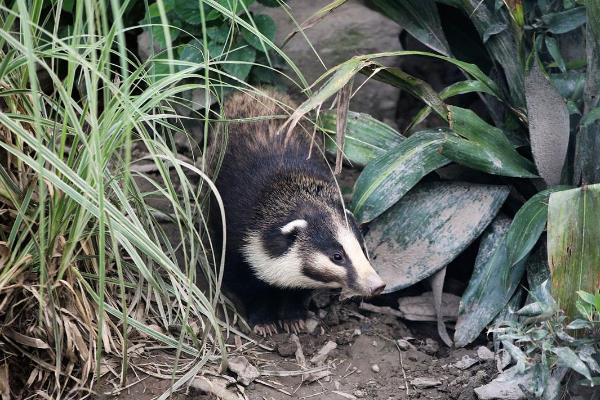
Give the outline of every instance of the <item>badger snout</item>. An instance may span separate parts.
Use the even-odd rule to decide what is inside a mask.
[[[368,276],[364,285],[365,295],[370,296],[375,296],[383,292],[386,286],[385,282],[380,278],[378,274],[374,273]]]

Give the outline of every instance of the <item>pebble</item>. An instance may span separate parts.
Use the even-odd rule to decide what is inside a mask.
[[[439,348],[439,346],[438,342],[432,339],[428,338],[427,338],[425,342],[425,344],[422,348],[423,351],[427,354],[432,355],[438,352]]]
[[[411,384],[416,388],[421,389],[430,388],[438,386],[442,384],[439,380],[431,378],[416,378],[412,380],[411,379]]]
[[[377,345],[377,341],[373,341],[372,344],[373,347],[377,347],[378,343]]]
[[[379,373],[380,372],[380,368],[377,364],[373,364],[371,367],[371,370],[376,373]]]
[[[477,350],[477,355],[480,360],[485,361],[494,360],[495,356],[495,355],[491,350],[484,346],[480,346]]]
[[[362,333],[362,331],[358,328],[356,328],[353,332],[353,336],[360,336]]]
[[[414,346],[404,339],[398,339],[397,342],[397,344],[400,349],[401,350],[405,351],[409,349],[414,348]]]
[[[358,398],[362,398],[366,397],[366,392],[362,390],[355,390],[353,393],[354,396]]]
[[[319,324],[319,321],[315,319],[311,318],[310,318],[305,321],[305,324],[307,333],[312,334],[315,330]]]
[[[453,364],[453,366],[461,370],[464,370],[469,368],[474,365],[478,362],[478,360],[473,358],[468,355],[464,355],[460,360]]]

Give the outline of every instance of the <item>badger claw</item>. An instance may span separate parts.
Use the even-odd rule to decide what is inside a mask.
[[[271,336],[278,333],[277,326],[273,323],[269,323],[271,324],[259,324],[254,326],[253,331],[254,333],[263,337]]]

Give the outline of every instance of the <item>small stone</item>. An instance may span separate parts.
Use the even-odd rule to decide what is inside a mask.
[[[315,319],[311,318],[310,318],[305,321],[305,325],[307,333],[312,334],[315,330],[319,324],[319,321]]]
[[[416,378],[412,380],[411,379],[411,383],[415,388],[422,389],[430,388],[438,386],[442,384],[439,380],[431,378]]]
[[[366,392],[362,390],[355,390],[353,393],[355,397],[359,398],[363,398],[366,397]]]
[[[334,384],[334,386],[335,390],[339,391],[341,387],[341,385],[339,381],[337,380],[335,380],[333,384]]]
[[[462,357],[463,358],[452,365],[460,370],[464,370],[469,368],[474,365],[478,362],[478,360],[473,358],[468,355],[466,355]]]
[[[377,347],[378,343],[377,345],[377,341],[373,341],[372,344],[373,347]]]
[[[277,347],[277,351],[280,356],[285,357],[289,357],[294,355],[297,347],[295,343],[287,342],[283,343],[279,343]]]
[[[323,309],[321,309],[318,311],[318,315],[320,319],[324,319],[327,315],[327,311]]]
[[[362,331],[358,328],[357,328],[353,331],[352,336],[360,336],[362,333]]]
[[[400,349],[401,350],[405,351],[410,349],[414,349],[414,347],[408,340],[402,339],[398,339],[397,342],[397,344]]]
[[[371,370],[376,373],[379,373],[380,372],[380,368],[377,364],[373,364],[371,367]]]
[[[425,342],[425,344],[422,348],[423,351],[427,354],[432,355],[438,352],[439,348],[439,346],[438,342],[432,339],[428,338],[427,338]]]
[[[493,352],[491,350],[484,346],[480,346],[477,350],[477,355],[480,360],[485,361],[489,361],[494,360],[495,356]]]
[[[228,359],[228,363],[229,369],[237,375],[237,381],[245,386],[249,385],[250,383],[260,376],[260,374],[256,367],[250,364],[246,357],[242,356],[236,356]]]

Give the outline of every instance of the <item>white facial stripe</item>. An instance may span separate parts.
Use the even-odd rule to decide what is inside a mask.
[[[331,261],[329,257],[324,254],[319,252],[315,252],[310,261],[312,266],[313,265],[326,276],[327,275],[336,276],[344,283],[347,279],[347,271],[344,267],[337,265]],[[330,287],[340,287],[340,284],[332,282]]]
[[[282,256],[275,258],[270,257],[266,251],[258,234],[256,234],[247,236],[247,243],[242,249],[243,254],[258,278],[272,285],[284,288],[315,288],[330,287],[329,285],[309,278],[302,273],[302,259],[298,253],[298,249],[294,246]]]
[[[357,282],[360,284],[366,280],[370,276],[376,273],[367,258],[363,252],[359,242],[352,231],[344,225],[338,223],[337,239],[342,246],[345,252],[353,266],[357,274]]]
[[[303,219],[297,219],[288,223],[282,227],[281,228],[281,232],[286,235],[290,234],[291,233],[296,229],[303,229],[307,227],[307,221]]]

